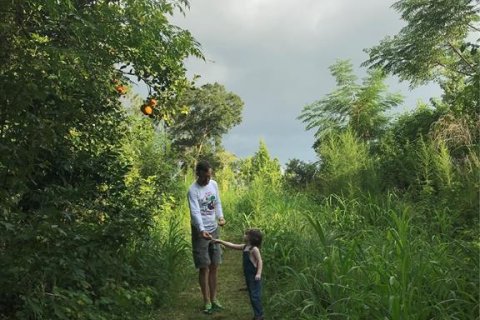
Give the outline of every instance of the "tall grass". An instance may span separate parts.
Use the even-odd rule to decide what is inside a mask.
[[[471,150],[464,158],[454,159],[447,147],[445,142],[420,139],[417,144],[415,172],[417,176],[416,183],[409,192],[411,199],[425,221],[434,225],[435,229],[440,230],[444,233],[450,233],[450,236],[455,236],[459,233],[464,233],[465,225],[470,225],[478,223],[480,204],[478,191],[480,187],[480,164],[478,160],[478,149]]]
[[[433,228],[420,217],[416,205],[391,193],[384,195],[368,193],[352,197],[332,195],[321,200],[304,194],[295,194],[276,189],[258,180],[246,189],[229,192],[224,196],[233,206],[228,209],[231,223],[229,232],[239,232],[246,227],[253,226],[261,228],[266,235],[262,251],[265,263],[266,307],[270,319],[476,319],[479,315],[478,289],[479,273],[478,245],[471,241],[456,239],[441,232],[450,230],[451,226],[446,222],[444,228]],[[442,225],[442,217],[436,222]]]
[[[461,159],[455,159],[445,144],[427,139],[418,140],[407,155],[411,171],[407,180],[412,182],[407,188],[394,191],[382,189],[377,161],[371,154],[368,145],[347,132],[329,138],[321,147],[323,165],[319,183],[310,192],[296,193],[278,184],[273,184],[259,175],[247,184],[233,183],[223,189],[222,198],[229,236],[242,234],[244,229],[254,226],[262,229],[265,235],[262,253],[264,260],[265,302],[268,318],[275,319],[479,319],[479,286],[478,197],[480,161],[477,152],[471,152]]]
[[[323,195],[334,194],[341,194],[346,197],[355,197],[359,190],[365,190],[376,191],[376,187],[378,186],[376,174],[374,169],[375,163],[374,159],[369,154],[369,145],[357,138],[353,132],[349,130],[340,134],[333,134],[329,136],[325,143],[321,145],[318,151],[322,156],[321,187]]]

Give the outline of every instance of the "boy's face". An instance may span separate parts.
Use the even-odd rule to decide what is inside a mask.
[[[197,174],[198,178],[197,179],[197,183],[201,186],[206,186],[209,182],[211,178],[212,174],[212,169],[210,168],[209,170],[205,171],[199,171]]]

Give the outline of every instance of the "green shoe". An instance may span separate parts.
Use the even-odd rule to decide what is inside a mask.
[[[210,303],[206,303],[204,308],[203,313],[208,314],[212,314],[213,312],[212,304]]]
[[[218,300],[214,300],[212,303],[212,309],[215,311],[219,311],[224,310],[224,307],[220,304]]]

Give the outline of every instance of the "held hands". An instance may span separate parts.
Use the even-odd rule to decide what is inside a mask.
[[[208,240],[212,240],[212,237],[209,232],[205,231],[201,231],[200,234],[202,238],[203,236],[203,238]]]
[[[210,240],[214,240],[211,234],[205,230],[200,232],[200,236],[204,238],[205,239]],[[225,219],[222,217],[218,219],[218,225],[223,227],[226,223]]]

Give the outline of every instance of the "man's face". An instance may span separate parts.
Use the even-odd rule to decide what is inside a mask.
[[[197,175],[198,175],[197,182],[199,185],[204,186],[208,184],[211,178],[212,174],[212,169],[207,170],[209,171],[199,171]]]

